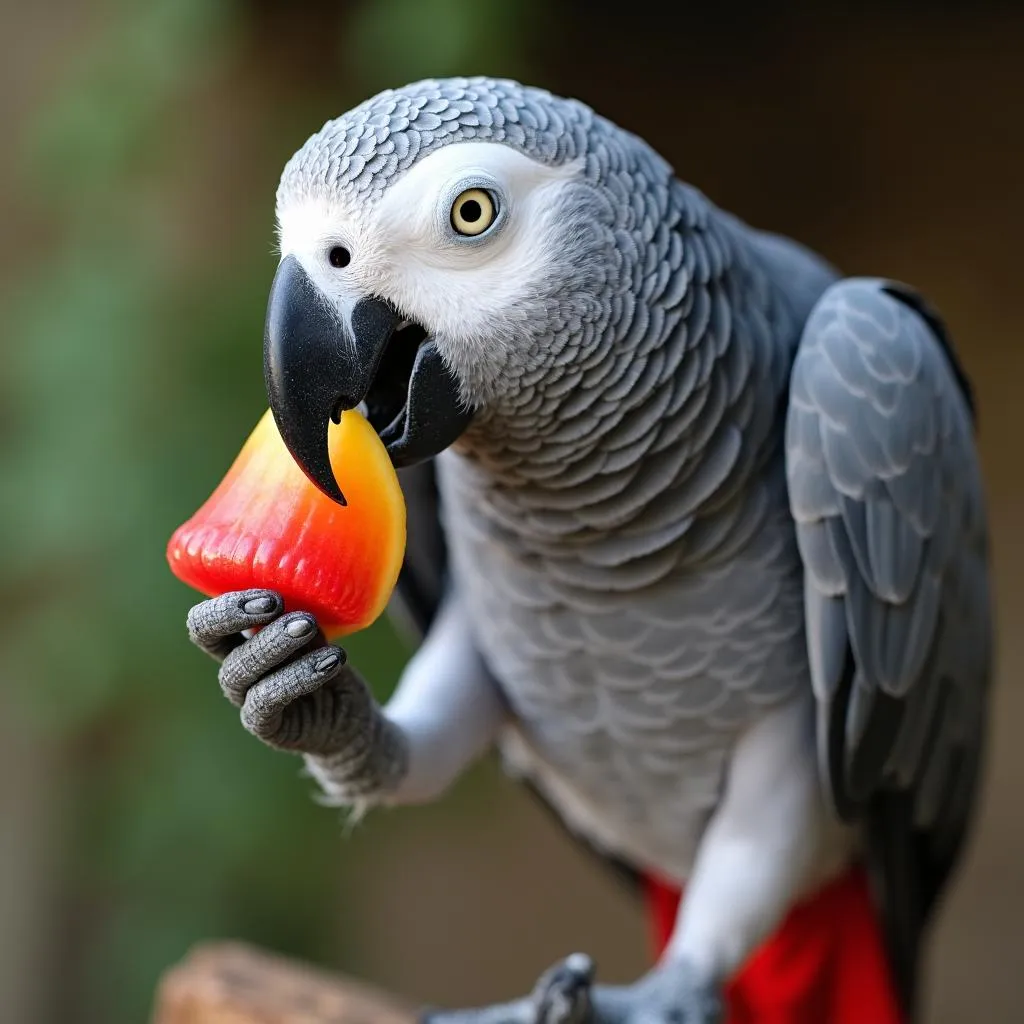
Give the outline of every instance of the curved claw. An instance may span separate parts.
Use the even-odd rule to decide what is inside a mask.
[[[595,969],[591,958],[581,953],[575,953],[548,970],[539,980],[532,997],[534,1003],[536,1024],[586,1024],[592,1019],[592,1008],[590,995]]]
[[[507,1003],[478,1008],[453,1010],[424,1010],[420,1015],[421,1024],[587,1024],[591,1019],[590,989],[594,971],[593,961],[586,954],[575,953],[555,965],[542,975],[530,996]]]
[[[631,986],[593,986],[594,965],[584,954],[574,954],[543,973],[531,996],[514,1002],[477,1009],[425,1013],[420,1017],[424,1024],[642,1024],[720,1024],[724,1019],[724,1006],[719,986],[688,963],[679,961],[662,964]]]

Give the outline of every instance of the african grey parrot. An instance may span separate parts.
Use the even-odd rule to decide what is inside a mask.
[[[790,914],[854,864],[867,864],[901,1020],[912,1016],[921,936],[960,852],[980,781],[992,644],[987,527],[969,387],[938,316],[910,287],[883,279],[847,278],[796,242],[748,227],[681,180],[651,146],[577,102],[501,79],[428,80],[382,93],[321,128],[287,163],[276,195],[281,257],[268,305],[264,366],[270,404],[287,447],[313,482],[339,500],[325,445],[329,417],[361,404],[399,469],[409,508],[409,543],[395,606],[423,638],[389,703],[379,707],[339,648],[326,645],[314,619],[266,591],[236,592],[196,605],[187,619],[192,640],[222,661],[219,681],[249,730],[271,746],[299,753],[331,802],[358,809],[431,800],[492,744],[584,843],[630,871],[686,890],[659,963],[632,986],[592,985],[590,960],[578,953],[545,973],[531,996],[497,1007],[437,1014],[437,1021],[709,1024],[725,1018],[725,989]],[[833,1021],[866,1020],[838,1008]]]

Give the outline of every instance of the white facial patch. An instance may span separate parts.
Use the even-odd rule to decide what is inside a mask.
[[[481,343],[500,345],[515,333],[516,314],[550,272],[557,256],[561,193],[581,172],[580,162],[554,167],[546,166],[509,147],[493,142],[452,143],[420,159],[376,200],[317,197],[282,205],[278,212],[282,256],[294,253],[321,292],[345,315],[359,298],[370,294],[388,298],[436,339],[448,356],[480,356]],[[492,227],[474,236],[460,236],[451,223],[451,207],[461,192],[471,188],[483,189],[494,197],[498,212]],[[328,253],[337,244],[351,252],[351,262],[341,270],[330,265]]]

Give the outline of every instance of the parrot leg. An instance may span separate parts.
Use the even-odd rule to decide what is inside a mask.
[[[476,650],[468,620],[457,598],[449,595],[442,603],[430,631],[406,667],[391,698],[381,712],[381,719],[401,736],[406,756],[406,772],[385,792],[380,792],[375,803],[392,806],[428,802],[438,797],[461,772],[491,745],[508,716],[508,709]],[[333,804],[351,804],[344,759],[307,758],[307,766]]]
[[[631,986],[590,986],[592,970],[588,957],[576,953],[545,974],[531,997],[497,1008],[427,1014],[429,1024],[720,1024],[725,1015],[724,985],[778,925],[796,900],[846,865],[850,850],[850,833],[833,822],[822,799],[814,753],[813,709],[809,694],[765,716],[741,739],[731,760],[725,793],[705,832],[671,939],[659,964]]]
[[[254,590],[226,594],[193,607],[186,622],[191,640],[221,663],[219,681],[226,698],[239,710],[244,728],[271,747],[304,755],[308,771],[319,782],[329,803],[361,809],[380,803],[404,803],[432,799],[492,741],[507,711],[476,655],[464,619],[453,601],[445,605],[425,642],[412,659],[391,702],[382,710],[342,649],[327,644],[312,615],[301,611],[283,612],[281,597],[272,591]]]

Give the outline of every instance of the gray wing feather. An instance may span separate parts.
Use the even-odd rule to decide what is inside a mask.
[[[932,762],[948,763],[956,745],[975,739],[954,726],[954,714],[978,719],[985,702],[991,647],[984,501],[968,401],[958,385],[958,376],[932,326],[885,281],[849,279],[830,287],[809,316],[793,368],[787,426],[787,471],[791,505],[805,569],[808,634],[815,691],[826,719],[849,716],[838,763],[828,746],[835,731],[821,729],[830,790],[841,815],[850,816],[875,787],[893,784],[900,754],[916,753],[918,763],[902,764],[901,778],[923,781]],[[851,793],[851,766],[861,758],[859,743],[873,717],[900,718],[889,747],[876,747],[871,763],[861,763],[863,792]],[[944,723],[926,748],[912,741],[922,733],[917,713],[932,708],[943,679],[951,690]],[[857,678],[840,701],[847,646],[851,649]]]
[[[938,317],[906,286],[880,280],[846,279],[828,288],[808,318],[793,366],[786,434],[788,487],[805,574],[805,607],[812,680],[819,707],[819,747],[826,787],[839,814],[847,820],[869,818],[886,801],[884,828],[874,830],[891,870],[916,873],[919,887],[912,923],[904,922],[904,941],[915,946],[928,911],[944,885],[968,827],[984,744],[992,641],[986,516],[972,421],[973,398]],[[901,829],[907,844],[894,856],[893,836]]]

